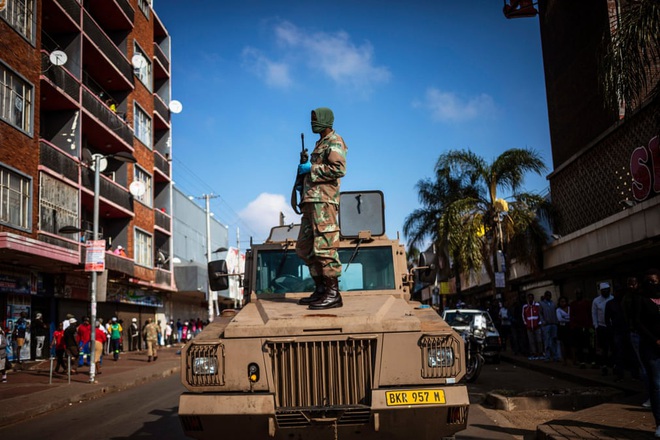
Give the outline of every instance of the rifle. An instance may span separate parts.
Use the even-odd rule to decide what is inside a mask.
[[[302,195],[304,179],[305,175],[298,175],[296,171],[296,179],[294,185],[292,189],[290,203],[292,208],[296,214],[302,214],[299,205],[302,201]],[[304,145],[304,133],[301,133],[301,143],[300,164],[306,163],[308,160],[308,154],[307,150]],[[300,192],[300,203],[298,200],[298,192]]]

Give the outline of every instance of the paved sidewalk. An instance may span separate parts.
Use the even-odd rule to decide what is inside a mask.
[[[617,381],[610,370],[608,375],[602,375],[601,370],[570,365],[564,365],[560,362],[547,362],[540,360],[529,361],[525,356],[503,355],[503,361],[510,362],[522,367],[531,369],[574,382],[580,387],[605,387],[620,391],[620,397],[616,397],[610,402],[573,412],[564,417],[547,422],[537,427],[537,440],[578,440],[585,439],[594,440],[598,439],[617,440],[653,440],[656,426],[650,410],[641,406],[648,396],[641,381],[630,378],[628,371],[622,381]]]
[[[54,375],[50,379],[50,360],[42,361],[24,362],[22,366],[14,364],[14,371],[8,372],[8,383],[0,383],[0,426],[5,426],[25,420],[61,407],[100,397],[105,394],[130,388],[154,379],[176,374],[180,371],[180,357],[178,353],[182,346],[177,346],[162,348],[158,351],[158,359],[154,362],[147,362],[146,351],[122,353],[118,361],[113,361],[111,356],[104,355],[103,363],[100,370],[102,374],[97,374],[93,384],[89,382],[89,368],[85,366],[78,368],[78,373],[71,375],[70,379],[65,375]],[[57,365],[53,359],[53,368]]]

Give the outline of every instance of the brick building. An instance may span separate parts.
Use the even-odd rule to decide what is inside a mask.
[[[95,192],[99,201],[98,236],[105,241],[105,271],[99,274],[97,316],[107,319],[115,316],[127,323],[135,316],[140,321],[155,315],[175,290],[171,260],[172,240],[171,120],[169,107],[171,100],[170,37],[148,0],[114,0],[92,1],[62,0],[8,0],[0,15],[0,203],[0,324],[10,327],[22,310],[31,317],[39,311],[49,323],[61,321],[68,312],[79,318],[90,313],[90,272],[85,271],[87,243],[93,236]],[[97,193],[93,163],[99,162],[100,179]],[[127,255],[115,254],[120,245]]]

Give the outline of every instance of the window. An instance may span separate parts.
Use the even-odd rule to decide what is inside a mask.
[[[0,11],[0,15],[7,23],[28,40],[34,43],[33,27],[34,19],[33,15],[34,7],[34,0],[13,0],[9,1],[6,1],[6,8],[2,11]]]
[[[39,200],[39,229],[50,233],[57,234],[60,228],[64,226],[79,226],[78,191],[77,189],[44,173],[40,173]]]
[[[152,0],[138,0],[138,6],[147,19],[149,19],[150,15],[150,8],[152,4]]]
[[[151,119],[147,113],[140,108],[136,102],[134,105],[134,133],[137,138],[146,146],[152,150],[152,123]]]
[[[13,72],[8,69],[4,64],[0,63],[0,118],[12,125],[28,134],[32,135],[32,106],[33,86]]]
[[[152,65],[147,54],[143,51],[137,43],[134,43],[134,57],[139,56],[133,63],[134,73],[140,80],[149,91],[152,91]],[[137,59],[140,61],[136,63]]]
[[[25,230],[29,230],[31,217],[30,209],[31,203],[31,188],[32,180],[31,178],[9,168],[0,165],[0,223],[13,227]]]
[[[152,177],[145,171],[138,166],[136,164],[134,167],[134,181],[138,181],[143,183],[145,188],[144,194],[134,196],[136,200],[150,207],[153,205],[152,200]]]
[[[135,231],[135,262],[136,264],[148,267],[153,267],[153,239],[151,235],[143,231],[136,228]]]

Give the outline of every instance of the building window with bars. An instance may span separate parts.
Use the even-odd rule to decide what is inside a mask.
[[[153,267],[153,239],[151,235],[140,229],[136,228],[134,240],[135,246],[134,251],[135,259],[135,263],[139,265],[151,268]]]
[[[0,11],[0,17],[5,20],[8,24],[18,32],[25,38],[32,43],[35,43],[34,26],[35,17],[32,15],[35,8],[35,0],[11,0],[13,1],[8,1],[4,10]]]
[[[30,223],[31,219],[31,197],[32,179],[27,176],[1,164],[0,165],[0,223],[12,227],[28,231],[31,227]]]
[[[152,149],[152,121],[148,114],[136,103],[134,105],[134,133],[137,138],[146,146],[150,149]]]
[[[0,63],[0,118],[15,127],[23,131],[29,135],[32,135],[32,106],[33,86],[18,75],[10,70],[6,65]]]
[[[57,234],[60,228],[66,226],[79,226],[79,203],[78,190],[71,186],[44,173],[40,173],[39,198],[39,229],[46,232]]]
[[[134,198],[140,202],[150,207],[154,206],[153,205],[152,198],[152,176],[145,171],[141,168],[135,164],[134,169],[134,181],[138,181],[143,183],[145,191],[142,195],[135,195]]]
[[[138,0],[138,6],[147,19],[151,18],[150,17],[150,9],[152,5],[152,0]]]

